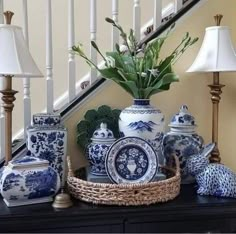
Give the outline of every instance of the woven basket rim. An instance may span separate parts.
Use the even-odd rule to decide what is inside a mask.
[[[177,156],[174,156],[175,162],[175,169],[171,168],[163,167],[168,171],[174,172],[173,176],[169,178],[164,180],[146,183],[125,183],[127,184],[97,183],[88,181],[75,177],[71,166],[70,157],[67,158],[69,171],[67,180],[69,192],[73,195],[72,196],[83,201],[88,202],[95,204],[112,205],[123,205],[127,206],[148,205],[156,203],[165,202],[172,200],[179,194],[180,190],[180,182],[181,180],[179,162]]]
[[[126,188],[124,189],[131,188],[145,188],[159,185],[171,183],[172,182],[179,179],[180,177],[180,166],[178,157],[175,155],[173,155],[175,162],[175,169],[164,166],[161,168],[163,168],[174,173],[174,175],[169,178],[163,180],[157,181],[153,181],[145,183],[122,183],[118,184],[112,183],[100,183],[84,180],[75,176],[71,165],[70,156],[67,156],[68,168],[68,178],[66,179],[70,179],[72,178],[79,183],[81,183],[88,186],[93,186],[101,188]]]

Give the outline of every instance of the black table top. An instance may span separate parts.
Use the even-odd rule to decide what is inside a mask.
[[[96,215],[94,216],[105,214],[114,215],[123,213],[124,214],[136,214],[139,212],[141,212],[143,216],[147,211],[148,213],[152,212],[164,213],[172,211],[191,212],[195,209],[205,209],[210,206],[212,208],[206,212],[214,212],[214,209],[218,209],[224,205],[224,210],[236,213],[236,199],[230,198],[220,198],[209,196],[203,196],[197,195],[195,191],[197,189],[192,185],[183,185],[179,196],[173,200],[168,202],[164,203],[155,204],[147,206],[127,206],[122,206],[94,205],[89,203],[82,202],[77,200],[73,200],[74,206],[69,208],[56,210],[52,207],[52,203],[44,203],[24,206],[14,207],[8,208],[5,204],[1,198],[0,203],[0,219],[11,217],[20,217],[31,216],[32,218],[35,216],[45,216],[49,217],[62,216],[64,217],[69,216],[87,216]]]

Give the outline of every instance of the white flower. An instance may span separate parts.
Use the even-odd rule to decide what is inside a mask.
[[[121,44],[119,48],[121,53],[126,53],[124,52],[128,51],[128,47],[126,45],[122,44],[122,46]]]
[[[159,70],[157,69],[149,69],[150,73],[155,77],[158,76],[159,72]]]
[[[106,62],[102,62],[102,63],[99,67],[99,69],[106,69],[107,67],[105,63]]]
[[[113,68],[115,68],[115,59],[113,57],[109,56],[106,57],[107,66]]]
[[[141,73],[141,77],[147,77],[147,73],[143,72]]]

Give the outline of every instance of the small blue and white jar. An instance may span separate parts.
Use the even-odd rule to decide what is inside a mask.
[[[58,191],[60,187],[60,178],[57,172],[53,168],[49,166],[49,161],[29,156],[25,156],[20,159],[13,160],[9,162],[7,166],[3,170],[1,178],[0,187],[1,194],[6,205],[10,207],[15,206],[27,205],[39,203],[49,202],[53,201],[53,197]]]
[[[105,167],[105,158],[108,151],[110,147],[115,141],[117,139],[115,139],[112,131],[107,128],[107,124],[105,123],[101,123],[100,128],[96,130],[95,131],[91,139],[92,141],[88,146],[87,150],[88,158],[91,168],[90,173],[97,176],[106,176],[107,174]]]
[[[195,130],[196,128],[195,122],[195,118],[190,114],[186,105],[182,105],[179,112],[173,116],[169,125],[170,131],[164,135],[162,146],[163,154],[167,161],[174,154],[179,158],[181,171],[182,180],[181,180],[183,184],[193,183],[195,181],[193,177],[189,174],[186,168],[186,160],[192,155],[197,154],[202,147],[204,142],[202,137],[197,134]]]

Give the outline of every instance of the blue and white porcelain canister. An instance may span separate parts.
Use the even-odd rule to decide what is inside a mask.
[[[1,194],[6,205],[10,207],[15,206],[27,205],[32,204],[47,202],[51,202],[53,200],[53,196],[57,193],[60,187],[60,179],[59,175],[53,168],[49,166],[49,162],[35,157],[26,156],[19,159],[14,160],[10,161],[3,171],[1,176],[0,187]]]
[[[116,140],[114,137],[113,132],[109,129],[107,128],[107,124],[105,123],[101,123],[99,129],[95,130],[91,139],[92,142],[88,145],[87,151],[88,156],[88,160],[90,164],[91,168],[90,173],[97,176],[102,176],[107,175],[107,173],[105,167],[105,158],[108,151],[110,147],[115,141]]]
[[[177,155],[180,161],[181,172],[182,178],[182,183],[186,184],[194,182],[194,178],[188,174],[186,167],[186,161],[192,154],[197,154],[202,147],[204,142],[202,137],[197,134],[195,128],[196,130],[195,118],[190,114],[186,105],[182,105],[179,112],[173,116],[169,125],[170,131],[164,135],[162,147],[163,153],[167,161],[173,154]]]

